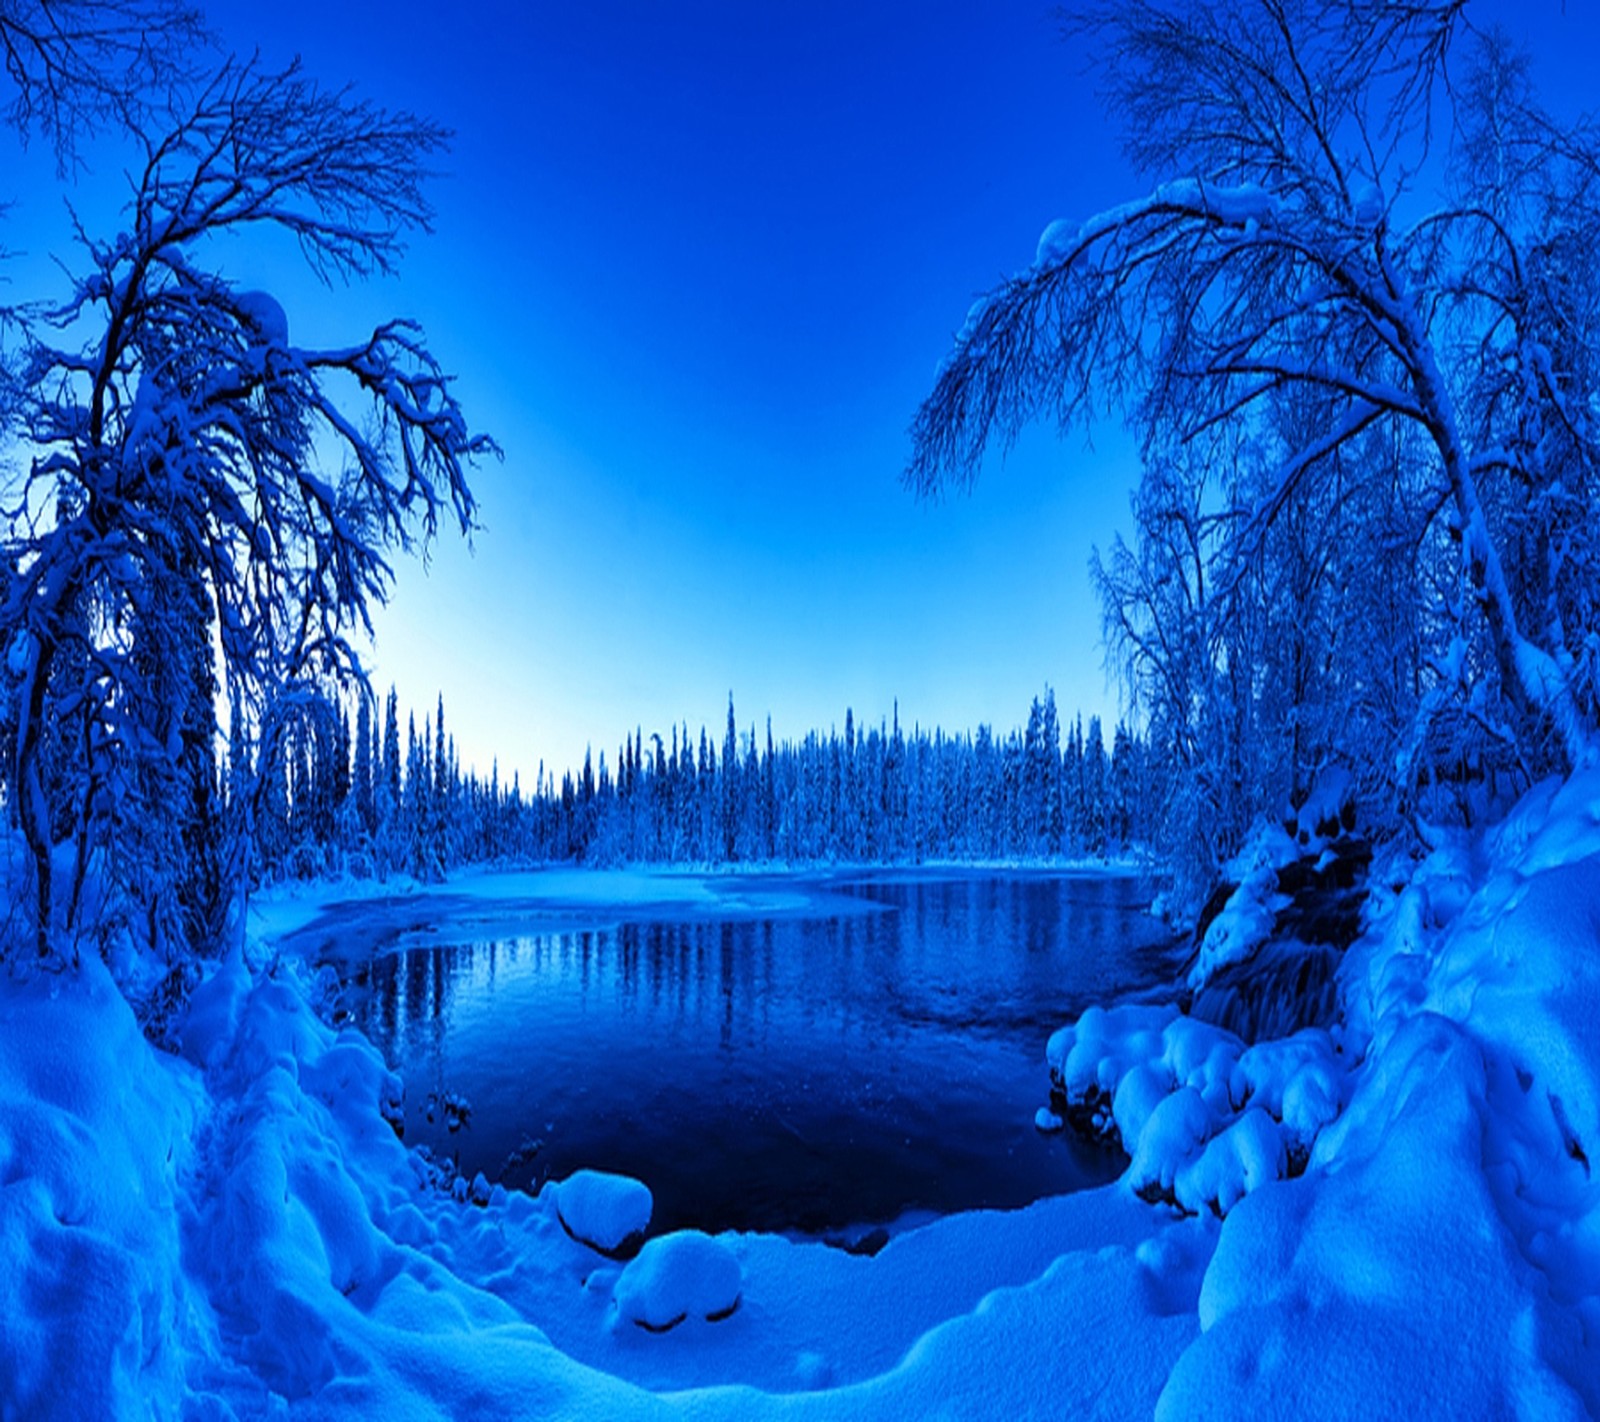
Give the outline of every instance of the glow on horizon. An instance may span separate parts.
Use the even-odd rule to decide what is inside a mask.
[[[1086,436],[1035,429],[967,495],[921,506],[899,484],[910,420],[971,300],[1032,258],[1037,235],[1053,218],[1086,216],[1142,190],[1046,3],[861,5],[834,0],[788,10],[723,1],[465,7],[445,20],[418,0],[285,1],[271,11],[229,0],[204,7],[230,47],[276,65],[297,54],[319,80],[442,120],[457,134],[434,193],[437,230],[415,238],[399,279],[322,290],[291,251],[235,244],[217,250],[229,278],[279,295],[298,343],[342,340],[394,314],[417,317],[458,385],[469,418],[500,441],[507,458],[477,473],[482,523],[474,554],[446,533],[425,570],[399,558],[393,602],[376,617],[373,683],[423,720],[441,693],[462,762],[531,784],[540,762],[557,775],[631,735],[705,726],[719,744],[731,690],[740,728],[790,740],[855,719],[962,730],[1016,727],[1049,683],[1065,724],[1080,711],[1113,724],[1123,707],[1106,674],[1088,557],[1126,530],[1138,453],[1113,420]],[[1535,80],[1553,104],[1590,102],[1597,16],[1564,13],[1559,0],[1474,0],[1470,15],[1503,23],[1535,53]],[[18,286],[49,277],[44,258],[63,247],[60,194],[38,149],[20,162],[6,245],[29,251],[6,269]],[[72,200],[92,217],[120,196],[114,164],[85,178]]]
[[[957,731],[1022,724],[1031,699],[1053,685],[1063,714],[1117,714],[1103,669],[1087,557],[1122,524],[1135,461],[1115,426],[1095,432],[1104,453],[1085,460],[1082,438],[1031,437],[971,495],[921,507],[899,484],[910,418],[968,303],[1030,253],[1068,187],[1098,206],[1131,182],[1048,13],[1034,6],[869,9],[836,2],[793,13],[737,5],[548,7],[494,17],[468,11],[418,53],[398,12],[358,2],[333,17],[304,3],[277,11],[269,46],[302,53],[313,72],[435,115],[457,130],[434,236],[417,242],[400,280],[338,297],[418,315],[459,383],[469,415],[498,438],[508,458],[477,476],[484,525],[473,554],[442,538],[426,575],[402,567],[391,606],[378,616],[373,678],[424,717],[440,691],[463,760],[532,782],[541,762],[557,776],[592,752],[613,761],[624,735],[706,727],[720,745],[730,690],[741,729],[796,740],[812,730],[891,720]],[[1108,171],[1095,178],[1075,144],[1091,128]],[[251,13],[222,10],[235,44],[254,33]]]

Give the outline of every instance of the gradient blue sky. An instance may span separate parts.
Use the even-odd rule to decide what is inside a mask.
[[[1141,191],[1047,3],[742,3],[424,4],[411,0],[279,0],[269,9],[233,0],[205,6],[230,45],[278,63],[298,53],[316,77],[437,118],[457,132],[434,196],[439,219],[394,280],[323,293],[283,251],[224,252],[230,277],[280,293],[297,341],[341,340],[389,314],[420,318],[474,421],[503,444],[506,460],[478,474],[483,526],[472,551],[445,539],[426,570],[406,566],[379,622],[374,677],[422,714],[440,690],[464,761],[522,773],[580,765],[587,744],[611,757],[625,732],[721,726],[731,689],[742,728],[771,716],[776,737],[888,716],[896,696],[906,723],[1014,726],[1048,681],[1066,713],[1119,714],[1104,669],[1087,559],[1125,527],[1135,458],[1120,429],[1100,427],[1093,442],[1036,431],[970,495],[921,506],[899,485],[909,421],[970,301],[1031,256],[1051,218],[1084,215]],[[1543,76],[1571,102],[1593,105],[1599,36],[1592,0],[1477,0],[1472,13],[1501,20],[1533,46]],[[29,182],[9,243],[59,206],[45,183]]]

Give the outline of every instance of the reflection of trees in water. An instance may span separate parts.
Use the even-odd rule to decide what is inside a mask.
[[[435,1078],[442,1075],[446,1025],[463,971],[470,972],[476,960],[487,971],[491,984],[496,970],[495,945],[486,945],[490,951],[480,955],[479,946],[415,948],[379,955],[355,970],[348,983],[356,989],[356,1020],[364,1032],[384,1047],[392,1064],[426,1058],[433,1063]]]
[[[1025,948],[1029,955],[1036,956],[1054,954],[1058,944],[1066,906],[1059,881],[1038,881],[1022,880],[1015,886],[1019,896]]]
[[[735,984],[734,924],[722,923],[720,937],[720,985],[723,1008],[721,1027],[721,1045],[725,1048],[731,1046],[734,1014]]]
[[[759,1036],[767,1026],[782,964],[795,956],[782,953],[772,921],[626,922],[612,929],[546,933],[473,944],[410,948],[379,956],[356,970],[349,981],[362,995],[358,1015],[364,1029],[406,1054],[436,1043],[458,1000],[492,998],[503,986],[528,977],[547,979],[559,991],[568,988],[582,1008],[609,1004],[628,1014],[714,1020],[725,1046],[748,1031]],[[854,928],[846,926],[842,950],[848,956],[854,943]]]
[[[1080,969],[1100,960],[1125,965],[1145,935],[1160,937],[1160,927],[1140,913],[1126,881],[1060,879],[1016,875],[948,881],[872,882],[858,892],[893,910],[810,920],[702,920],[626,922],[613,927],[540,932],[468,944],[414,947],[377,957],[354,975],[366,998],[361,1025],[405,1056],[439,1055],[446,1025],[458,1002],[479,1004],[531,983],[563,1012],[621,1013],[641,1030],[693,1030],[698,1023],[724,1049],[765,1041],[778,1021],[791,1031],[851,1030],[869,1020],[875,1033],[892,1035],[923,1022],[953,1020],[963,1013],[1012,1015],[1010,998],[1025,997],[1041,1012]],[[535,996],[520,1010],[537,1011]]]
[[[357,1014],[362,1026],[368,1033],[403,1045],[419,1025],[447,1015],[453,996],[453,979],[457,972],[455,959],[463,950],[441,947],[426,949],[419,948],[379,955],[355,970],[349,981],[361,994],[362,1005]]]

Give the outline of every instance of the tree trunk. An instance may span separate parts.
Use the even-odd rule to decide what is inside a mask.
[[[35,927],[37,954],[41,960],[50,956],[50,931],[53,905],[51,812],[40,775],[39,756],[46,690],[54,654],[54,648],[35,636],[35,649],[29,661],[25,697],[26,715],[17,737],[16,781],[19,791],[21,828],[33,864],[35,880]]]
[[[1550,651],[1531,642],[1521,631],[1501,556],[1492,539],[1449,394],[1417,312],[1417,304],[1398,279],[1386,255],[1383,259],[1386,280],[1400,310],[1395,326],[1430,436],[1439,452],[1461,528],[1461,553],[1469,583],[1483,608],[1504,693],[1520,713],[1554,728],[1561,741],[1567,770],[1582,762],[1593,740],[1574,702],[1571,689]]]

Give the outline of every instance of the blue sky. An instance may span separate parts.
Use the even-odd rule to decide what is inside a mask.
[[[456,129],[433,237],[417,241],[399,281],[288,305],[297,338],[396,310],[420,316],[459,384],[469,412],[504,445],[505,462],[480,474],[484,526],[473,553],[441,543],[426,575],[406,569],[380,625],[375,674],[421,710],[443,689],[448,723],[467,757],[521,770],[580,763],[587,742],[611,756],[625,731],[721,725],[730,689],[743,726],[771,715],[778,738],[892,713],[952,727],[1018,723],[1048,681],[1065,705],[1111,712],[1085,564],[1123,516],[1132,464],[1114,428],[1101,460],[1071,460],[1049,435],[1033,440],[973,496],[922,507],[898,484],[910,418],[969,302],[1031,250],[1063,194],[1110,202],[1126,187],[1112,142],[1044,6],[464,5],[444,26],[420,7],[348,3],[278,6],[264,35],[258,7],[211,8],[236,45],[258,36],[269,60],[300,52],[313,73],[425,111]]]
[[[1018,724],[1047,681],[1064,709],[1116,717],[1087,570],[1090,551],[1124,528],[1135,459],[1121,430],[1031,435],[969,495],[921,506],[899,485],[910,419],[971,300],[1030,257],[1051,218],[1084,215],[1141,191],[1048,4],[640,3],[424,5],[413,0],[281,0],[269,10],[237,1],[206,6],[228,43],[275,63],[299,53],[314,76],[438,118],[457,132],[435,192],[437,230],[415,241],[400,278],[322,293],[285,251],[236,249],[221,254],[235,280],[279,292],[297,341],[340,340],[391,314],[420,317],[473,419],[505,447],[505,462],[479,472],[483,527],[472,551],[445,539],[426,570],[402,566],[392,605],[380,615],[374,678],[422,713],[440,690],[464,760],[521,772],[580,764],[587,743],[611,757],[624,732],[721,725],[730,689],[743,727],[771,715],[776,736],[890,716],[953,728]],[[1588,0],[1474,5],[1527,37],[1555,86],[1582,97],[1597,34]],[[40,253],[57,197],[31,178],[7,239]]]

